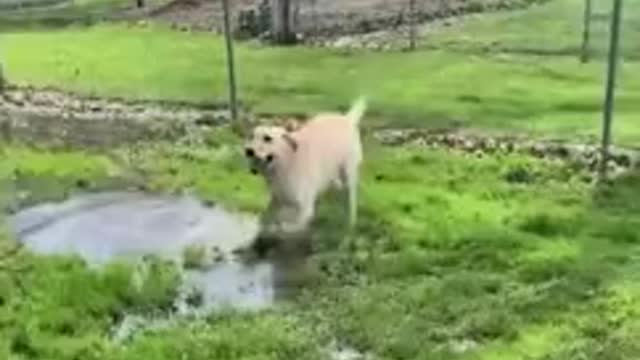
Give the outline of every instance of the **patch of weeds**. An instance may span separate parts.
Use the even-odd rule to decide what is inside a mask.
[[[504,179],[510,183],[525,184],[533,183],[536,179],[536,176],[532,170],[523,165],[519,165],[512,168],[507,171],[504,175]]]
[[[124,313],[155,311],[169,308],[176,293],[178,279],[176,269],[166,264],[151,262],[145,280],[136,285],[132,281],[133,267],[123,264],[114,264],[100,270],[91,270],[80,259],[59,257],[36,257],[22,250],[12,261],[29,267],[29,271],[10,273],[0,277],[3,285],[2,293],[12,295],[5,298],[5,304],[0,307],[0,315],[5,326],[0,327],[0,337],[10,339],[10,347],[15,355],[21,354],[32,357],[59,359],[79,358],[96,359],[106,344],[106,335],[111,325]]]
[[[640,234],[638,230],[640,223],[634,219],[630,219],[625,217],[626,218],[600,219],[595,220],[591,227],[590,231],[594,236],[608,239],[615,243],[631,245],[640,243]]]
[[[145,182],[145,186],[151,191],[178,193],[188,189],[203,200],[217,203],[232,208],[248,211],[260,211],[267,203],[266,192],[262,179],[251,175],[240,150],[230,146],[224,146],[216,148],[181,146],[177,148],[174,144],[162,143],[138,149],[137,154],[129,154],[126,150],[120,151],[119,155],[127,165],[140,174]]]
[[[35,151],[25,148],[18,147],[5,149],[6,160],[0,166],[6,170],[7,174],[5,178],[11,191],[7,205],[14,209],[36,204],[40,202],[61,200],[74,192],[84,192],[117,187],[123,184],[121,169],[106,156],[89,154],[79,151],[65,151],[59,152]]]
[[[302,358],[313,360],[321,360],[321,346],[310,331],[310,327],[295,318],[278,314],[252,314],[248,315],[230,313],[212,316],[206,321],[197,321],[176,327],[141,335],[129,346],[117,349],[104,359],[172,359],[176,358],[205,359],[297,360]]]
[[[640,181],[640,171],[635,171],[624,175],[614,180],[612,184],[608,185],[601,185],[594,194],[594,205],[601,211],[606,211],[612,214],[626,215],[631,212],[640,211],[640,188],[637,186]]]
[[[546,237],[552,237],[560,235],[574,235],[579,231],[579,227],[584,224],[580,220],[580,215],[567,216],[566,214],[549,212],[548,211],[543,213],[536,213],[525,217],[525,218],[518,226],[519,230],[526,232]]]
[[[168,310],[172,305],[175,298],[178,294],[178,289],[181,279],[180,269],[173,262],[152,256],[146,256],[139,270],[139,281],[133,282],[129,292],[122,294],[128,307],[137,312],[147,312],[159,310],[161,311]],[[129,272],[129,264],[116,264],[111,265],[115,271]]]
[[[443,246],[442,250],[448,254],[452,266],[469,270],[501,271],[513,268],[515,265],[514,255],[525,250],[530,246],[531,238],[527,235],[505,229],[497,228],[493,229],[485,228],[476,228],[452,242]]]
[[[570,258],[564,258],[551,258],[547,260],[528,261],[520,266],[518,271],[522,280],[526,282],[535,283],[539,283],[549,281],[567,276],[571,270],[575,265],[574,260]]]
[[[187,269],[196,269],[204,267],[207,263],[209,259],[209,255],[206,246],[202,244],[195,244],[186,247],[183,252],[183,266]]]
[[[587,309],[619,273],[629,274],[635,249],[633,197],[626,196],[638,182],[630,180],[619,190],[616,183],[607,191],[620,192],[606,207],[592,201],[589,187],[567,181],[565,174],[557,175],[555,165],[518,156],[489,156],[478,161],[456,154],[410,147],[386,148],[373,146],[363,166],[359,224],[353,232],[344,231],[346,216],[339,197],[328,197],[319,203],[310,262],[318,271],[312,282],[305,282],[301,292],[269,311],[250,314],[223,311],[205,320],[179,321],[164,329],[145,332],[122,348],[107,342],[107,330],[129,312],[156,312],[168,309],[175,294],[177,270],[157,259],[146,259],[132,281],[131,266],[116,263],[101,271],[90,270],[78,259],[39,258],[22,252],[20,262],[33,264],[35,268],[23,275],[0,276],[0,315],[9,319],[0,330],[0,356],[16,324],[30,324],[21,352],[35,351],[41,358],[124,359],[189,357],[193,359],[226,358],[265,359],[318,358],[323,347],[334,339],[381,358],[450,358],[455,344],[475,344],[460,356],[489,354],[495,344],[530,349],[539,337],[528,329],[542,329],[564,315]],[[177,192],[189,189],[207,199],[243,209],[260,210],[267,197],[259,179],[249,175],[238,153],[221,143],[211,147],[162,144],[137,148],[138,156],[121,166],[139,169],[140,178],[156,191]],[[503,175],[521,166],[536,174],[534,181],[509,183]],[[203,249],[186,249],[183,260],[194,268],[203,262]],[[590,328],[577,338],[611,338],[611,329]],[[44,157],[70,156],[63,151],[39,157],[35,152],[28,156],[40,162]],[[606,323],[623,321],[621,314],[612,314]],[[572,323],[566,332],[571,334],[581,326]],[[539,350],[537,358],[552,352]],[[542,340],[548,345],[554,343],[543,335]],[[19,302],[8,295],[19,293]],[[43,178],[56,171],[45,170]],[[606,307],[627,307],[618,303]]]
[[[403,278],[415,276],[437,276],[446,274],[446,270],[442,263],[442,254],[427,250],[416,248],[407,248],[393,253],[381,254],[376,254],[372,256],[371,262],[367,264],[369,273],[379,279],[396,278]]]
[[[30,336],[25,328],[21,326],[16,329],[13,334],[9,335],[9,349],[10,353],[16,354],[30,358],[34,358],[38,356],[38,351],[33,344]]]

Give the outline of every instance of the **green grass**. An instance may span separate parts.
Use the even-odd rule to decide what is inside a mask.
[[[144,359],[173,358],[183,353],[186,359],[324,359],[323,347],[334,340],[386,359],[627,359],[640,355],[635,339],[640,300],[636,259],[640,252],[640,238],[637,233],[640,175],[633,174],[617,180],[613,186],[596,189],[583,182],[583,175],[564,165],[509,155],[481,158],[415,148],[385,148],[367,140],[367,156],[361,187],[361,220],[354,238],[348,241],[339,234],[340,206],[328,199],[321,202],[311,264],[320,272],[297,296],[271,310],[248,314],[222,312],[200,320],[181,320],[167,328],[140,333],[124,346],[108,340],[108,328],[125,312],[149,313],[162,309],[171,290],[171,275],[149,280],[144,292],[131,289],[124,264],[102,271],[89,270],[77,260],[39,258],[24,252],[4,263],[30,266],[25,274],[16,270],[1,273],[0,280],[14,285],[1,287],[4,295],[0,295],[0,352],[5,358],[62,359]],[[71,150],[50,152],[12,146],[3,151],[13,161],[3,164],[2,174],[13,174],[24,203],[51,198],[53,188],[62,194],[74,192],[79,179],[90,182],[96,191],[113,179],[146,183],[152,190],[168,192],[191,188],[202,198],[219,200],[228,207],[257,211],[265,205],[267,195],[260,181],[249,173],[241,160],[240,141],[225,130],[213,130],[207,147],[187,147],[174,144],[153,144],[131,149],[115,149],[100,155]],[[527,172],[526,181],[514,182],[513,172]],[[455,353],[456,345],[474,344],[466,353]],[[81,301],[72,295],[87,292]]]
[[[255,111],[275,113],[308,112],[345,107],[357,94],[368,94],[372,100],[372,112],[381,124],[435,127],[457,125],[483,130],[514,131],[579,140],[591,139],[599,133],[605,64],[600,60],[581,66],[573,52],[580,42],[581,0],[558,0],[520,12],[483,16],[466,24],[441,31],[426,40],[436,49],[421,49],[413,53],[362,53],[346,54],[318,49],[263,47],[240,43],[237,50],[238,74],[241,99]],[[57,31],[45,30],[24,32],[13,31],[2,36],[3,54],[9,79],[15,82],[44,86],[54,86],[87,94],[133,98],[217,102],[226,101],[225,53],[222,40],[214,35],[199,33],[180,33],[158,26],[139,28],[122,25],[100,25],[91,27],[78,27]],[[634,124],[640,109],[640,65],[632,57],[622,65],[614,133],[617,143],[631,144],[640,138],[640,128]],[[637,53],[637,5],[629,4],[623,41],[630,55]],[[537,56],[528,54],[532,49],[543,53],[547,48],[571,50],[567,56]],[[475,49],[493,41],[498,43],[496,52],[480,53]],[[596,31],[595,47],[603,49],[602,30]]]
[[[585,0],[565,0],[563,1],[554,1],[544,6],[537,6],[521,11],[483,16],[466,21],[452,31],[448,31],[435,38],[428,39],[425,45],[434,46],[444,46],[462,51],[481,52],[490,49],[518,54],[565,55],[576,56],[580,53],[583,27],[583,8]],[[604,58],[608,52],[610,14],[612,9],[612,1],[593,0],[593,18],[591,28],[591,49],[596,58]],[[625,58],[637,61],[640,54],[640,45],[634,40],[640,34],[640,26],[638,21],[640,6],[637,2],[631,1],[624,4],[622,21],[621,52]]]
[[[330,198],[320,204],[310,265],[318,274],[303,284],[302,292],[271,309],[254,313],[220,312],[201,319],[179,319],[165,328],[141,332],[123,344],[110,340],[111,329],[126,313],[155,315],[166,311],[177,287],[176,268],[154,260],[144,282],[133,282],[131,264],[113,264],[102,270],[88,268],[80,259],[36,256],[23,249],[10,256],[14,241],[5,235],[0,236],[0,359],[105,359],[109,360],[186,359],[327,359],[324,347],[334,341],[373,355],[377,359],[521,359],[525,360],[632,359],[640,357],[637,339],[640,298],[638,257],[640,253],[640,173],[632,173],[607,186],[592,188],[570,165],[511,155],[478,157],[411,147],[387,148],[367,139],[361,188],[360,223],[348,241],[339,230],[343,216]],[[242,98],[258,111],[285,113],[343,107],[360,92],[371,94],[375,124],[441,126],[457,121],[478,130],[519,131],[577,139],[598,131],[603,62],[579,66],[569,44],[579,37],[579,0],[558,1],[522,13],[489,15],[433,36],[434,50],[389,54],[344,54],[323,50],[239,46],[238,55]],[[137,98],[214,102],[225,98],[224,54],[221,40],[211,35],[178,33],[159,27],[131,28],[121,24],[59,30],[13,31],[2,36],[2,53],[11,80],[42,86],[51,85],[88,94]],[[72,149],[55,151],[7,144],[0,146],[0,206],[12,210],[46,200],[61,199],[75,192],[132,186],[160,192],[194,191],[201,199],[216,201],[232,209],[259,212],[267,201],[264,185],[248,172],[241,155],[241,140],[222,127],[207,134],[204,146],[158,143],[93,152]],[[628,60],[623,66],[615,139],[630,144],[638,139],[640,128],[634,124],[640,109],[638,63]],[[480,55],[476,46],[497,38],[504,52]],[[548,37],[553,56],[530,56],[525,46],[544,50]],[[635,53],[632,36],[625,37],[625,52]],[[635,3],[628,2],[629,23],[633,23]]]
[[[155,260],[151,265],[154,269],[141,285],[135,286],[131,279],[132,267],[127,264],[112,264],[100,271],[90,270],[80,259],[56,257],[44,258],[35,257],[23,250],[7,260],[3,258],[0,274],[0,315],[2,322],[0,329],[0,356],[5,359],[41,358],[51,359],[98,358],[94,355],[105,345],[104,337],[115,321],[127,313],[164,311],[169,308],[175,295],[178,282],[178,273],[174,267]],[[0,241],[0,253],[4,254],[12,246],[4,235]]]

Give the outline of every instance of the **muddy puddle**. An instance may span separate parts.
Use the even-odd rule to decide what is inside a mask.
[[[218,206],[207,206],[191,196],[165,196],[126,192],[77,195],[64,202],[42,204],[19,212],[9,219],[10,226],[19,240],[34,252],[41,254],[69,254],[81,256],[90,264],[98,266],[114,260],[128,259],[135,260],[147,255],[154,255],[178,261],[185,266],[189,249],[200,249],[189,257],[198,257],[200,266],[188,266],[184,273],[184,288],[198,291],[201,296],[199,310],[209,310],[227,307],[242,309],[259,309],[271,306],[279,299],[293,291],[293,280],[304,266],[302,257],[291,256],[248,259],[246,250],[252,243],[258,231],[257,221],[254,217],[231,213]]]

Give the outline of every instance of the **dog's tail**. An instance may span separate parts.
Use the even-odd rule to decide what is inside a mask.
[[[352,121],[354,126],[358,126],[367,108],[367,101],[365,97],[360,97],[352,104],[351,108],[347,114],[347,117]]]

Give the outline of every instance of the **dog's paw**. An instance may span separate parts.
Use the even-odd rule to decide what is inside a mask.
[[[260,257],[265,257],[269,252],[271,250],[277,246],[278,242],[278,238],[272,235],[264,234],[260,234],[254,241],[252,245],[253,251]]]
[[[291,235],[301,233],[305,231],[307,227],[303,224],[291,222],[284,222],[280,224],[280,232],[282,233]]]

